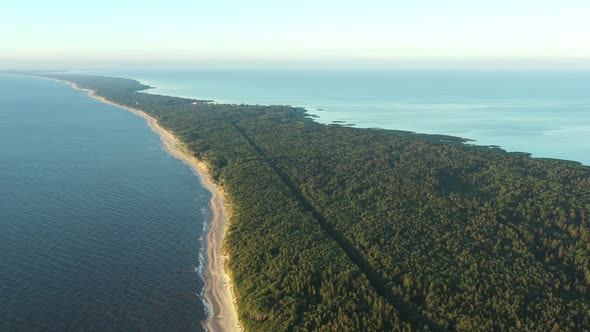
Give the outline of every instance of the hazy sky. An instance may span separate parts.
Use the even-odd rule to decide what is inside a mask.
[[[2,0],[0,7],[0,68],[18,65],[37,64],[193,63],[249,61],[262,63],[271,62],[378,63],[450,62],[473,63],[480,61],[523,63],[590,64],[590,0],[293,0],[218,0],[208,1],[186,0],[103,0],[99,1],[63,0]]]

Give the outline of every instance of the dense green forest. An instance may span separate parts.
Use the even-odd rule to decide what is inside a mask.
[[[88,76],[44,75],[72,81],[118,103],[139,108],[158,119],[159,123],[179,137],[196,156],[209,164],[215,180],[224,187],[234,208],[226,245],[232,259],[228,263],[235,282],[241,321],[249,331],[310,330],[341,331],[415,331],[590,331],[590,167],[556,161],[533,159],[523,154],[509,154],[497,149],[466,146],[459,138],[317,124],[301,109],[288,106],[227,105],[141,93],[148,87],[131,80]]]

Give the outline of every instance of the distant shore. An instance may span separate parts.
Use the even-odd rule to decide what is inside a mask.
[[[79,87],[75,83],[63,80],[51,79],[69,85],[74,89],[87,92],[88,96],[110,105],[127,110],[145,119],[152,131],[159,135],[166,152],[188,165],[199,178],[202,184],[212,195],[210,203],[212,211],[212,217],[210,229],[207,235],[207,265],[204,277],[205,281],[204,297],[211,310],[211,315],[206,323],[207,329],[211,331],[242,331],[243,329],[239,321],[237,313],[237,304],[230,276],[225,269],[225,261],[229,258],[222,253],[223,240],[228,226],[229,214],[226,206],[223,188],[214,183],[209,173],[207,165],[190,154],[178,139],[159,125],[156,119],[140,110],[115,103],[103,97],[97,95],[95,91]]]

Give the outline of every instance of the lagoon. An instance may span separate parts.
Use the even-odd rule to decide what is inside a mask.
[[[221,103],[282,104],[305,107],[310,113],[318,116],[317,121],[324,123],[339,121],[365,128],[373,127],[411,131],[420,133],[452,135],[475,140],[478,145],[497,145],[509,151],[529,152],[535,157],[568,159],[590,165],[590,71],[576,70],[338,70],[283,70],[241,69],[179,70],[165,69],[95,70],[88,73],[133,78],[155,87],[150,93],[214,100]]]

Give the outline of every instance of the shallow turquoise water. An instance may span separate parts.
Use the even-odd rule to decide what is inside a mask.
[[[509,151],[531,152],[535,157],[547,157],[574,160],[590,165],[590,71],[477,71],[473,70],[439,71],[416,70],[350,71],[237,70],[104,70],[91,73],[134,78],[158,88],[150,92],[169,95],[209,99],[219,102],[261,104],[285,104],[305,107],[313,114],[319,115],[319,122],[346,121],[361,127],[376,127],[434,134],[448,134],[477,140],[479,145],[498,145]]]
[[[163,151],[158,136],[151,131],[143,119],[121,109],[103,104],[61,83],[46,80],[0,75],[0,300],[0,331],[147,330],[177,331],[203,329],[201,321],[206,319],[206,309],[200,296],[203,286],[200,270],[204,236],[210,216],[208,202],[210,195],[189,168]]]

